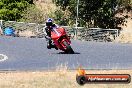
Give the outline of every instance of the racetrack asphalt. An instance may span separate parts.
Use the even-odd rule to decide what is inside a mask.
[[[8,59],[4,61],[0,61],[0,70],[12,70],[23,71],[21,70],[27,71],[31,70],[35,71],[42,70],[53,70],[58,68],[65,67],[65,66],[69,69],[76,69],[80,66],[81,66],[85,69],[101,69],[99,70],[106,69],[132,69],[132,44],[127,44],[113,43],[93,42],[82,41],[76,40],[72,40],[72,47],[75,52],[75,54],[64,54],[62,51],[53,49],[50,50],[46,48],[46,40],[41,38],[30,38],[4,37],[0,37],[0,54],[4,54],[4,55],[8,56]]]

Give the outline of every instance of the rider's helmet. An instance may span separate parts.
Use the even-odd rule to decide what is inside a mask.
[[[50,27],[51,26],[53,25],[53,19],[49,18],[46,20],[46,26]]]

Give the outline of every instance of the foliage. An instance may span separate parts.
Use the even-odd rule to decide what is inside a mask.
[[[79,16],[78,18],[79,22],[78,20],[79,25],[77,26],[84,26],[84,25],[88,27],[94,26],[94,27],[111,28],[116,28],[118,23],[116,22],[120,20],[118,19],[116,18],[114,18],[114,16],[118,6],[123,5],[123,0],[79,0],[80,1],[79,4]],[[57,6],[61,6],[59,7],[64,11],[68,9],[72,14],[70,16],[70,20],[74,21],[75,24],[76,15],[77,1],[77,0],[53,0],[53,1]],[[127,1],[129,2],[130,0],[126,0],[126,4],[127,2]],[[120,21],[121,20],[122,20],[121,18]]]
[[[0,19],[5,20],[17,20],[21,18],[22,16],[21,15],[24,9],[28,7],[29,5],[30,4],[34,2],[31,0],[0,0]]]
[[[44,21],[47,17],[46,17],[48,14],[42,12],[40,9],[36,8],[36,6],[34,5],[30,5],[28,8],[23,11],[22,16],[22,18],[18,21],[28,22],[39,23],[43,23]]]
[[[54,19],[55,23],[59,24],[60,25],[67,26],[68,25],[72,25],[73,24],[71,20],[70,21],[70,17],[71,13],[67,10],[63,11],[62,10],[58,8],[59,9],[55,9],[57,10],[49,15],[49,16]]]

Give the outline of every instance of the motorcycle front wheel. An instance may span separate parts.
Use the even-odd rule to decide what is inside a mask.
[[[66,48],[65,52],[69,54],[74,54],[74,52],[70,45],[65,41],[63,43],[66,47]]]

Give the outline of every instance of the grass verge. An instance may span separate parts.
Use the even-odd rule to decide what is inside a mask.
[[[76,82],[76,75],[77,71],[61,70],[58,70],[54,71],[42,71],[30,72],[32,71],[28,72],[19,72],[15,71],[11,72],[0,72],[0,88],[81,88],[79,87],[84,88],[131,88],[132,84],[132,83],[126,84],[86,84],[83,86],[78,85]],[[86,73],[89,74],[128,74],[132,75],[132,70],[87,70]]]

